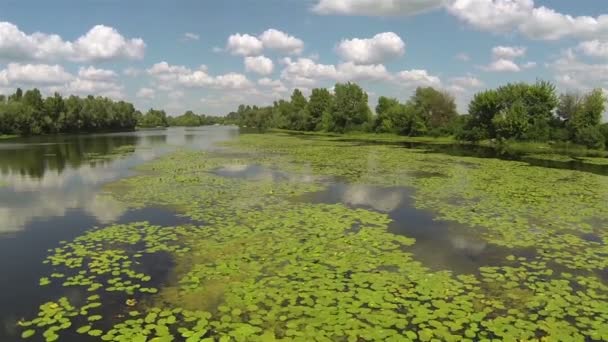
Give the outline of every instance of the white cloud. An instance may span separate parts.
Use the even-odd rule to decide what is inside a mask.
[[[144,88],[146,87],[139,89],[136,95],[139,98],[151,99],[155,97],[155,90],[150,88]]]
[[[257,81],[258,85],[262,86],[263,87],[271,88],[273,92],[278,93],[283,93],[287,91],[287,88],[281,80],[275,80],[268,78],[262,78]]]
[[[249,88],[252,86],[252,83],[248,80],[246,76],[241,74],[235,73],[227,73],[229,74],[222,75],[215,77],[214,82],[213,81],[215,87],[223,89],[230,89],[237,90]]]
[[[220,89],[245,89],[251,87],[252,83],[248,80],[246,76],[238,73],[229,73],[224,75],[214,76],[209,75],[207,67],[202,65],[197,69],[193,70],[187,67],[179,65],[171,65],[164,61],[155,64],[147,70],[148,74],[161,82],[163,89],[172,90],[174,86],[197,87],[210,87]]]
[[[278,30],[274,29],[269,29],[262,33],[259,38],[263,44],[264,48],[278,50],[288,54],[293,54],[298,55],[302,53],[304,47],[304,43],[302,40]]]
[[[184,32],[183,39],[186,41],[197,41],[200,39],[200,35],[190,32],[186,32],[185,34]]]
[[[384,65],[380,64],[368,65],[360,65],[349,62],[338,64],[336,71],[337,71],[337,75],[336,80],[341,82],[352,81],[360,81],[371,80],[373,81],[390,80],[391,76]]]
[[[135,77],[140,75],[142,71],[142,70],[136,68],[130,67],[123,69],[122,74],[131,77]]]
[[[409,85],[422,85],[439,86],[441,83],[439,77],[431,75],[425,70],[408,70],[393,74],[387,70],[385,66],[381,64],[362,65],[351,62],[346,62],[335,65],[318,63],[308,58],[299,58],[295,61],[289,58],[285,58],[282,63],[286,66],[281,73],[281,79],[285,81],[291,86],[304,87],[312,87],[317,85],[322,81],[345,82],[352,81],[365,81],[406,83]]]
[[[608,32],[608,15],[601,15],[597,17],[585,16],[576,16],[560,13],[544,6],[536,7],[533,0],[454,0],[448,6],[448,11],[462,21],[478,29],[498,33],[518,32],[531,39],[550,40],[555,40],[571,36],[576,38],[606,36]]]
[[[443,0],[319,0],[317,4],[313,7],[313,11],[319,14],[359,15],[366,16],[384,16],[407,15],[414,15],[441,7],[447,1]]]
[[[457,53],[459,54],[455,55],[455,59],[456,59],[463,62],[467,62],[471,60],[470,56],[468,54],[464,53]]]
[[[115,99],[123,99],[125,96],[123,91],[124,87],[116,82],[104,80],[104,81],[79,78],[76,79],[62,86],[49,89],[51,90],[66,94],[89,95],[95,95],[107,97]]]
[[[260,35],[256,37],[248,34],[243,34],[237,33],[229,36],[225,51],[227,51],[234,55],[249,56],[253,56],[260,55],[264,49],[276,50],[288,54],[293,54],[298,55],[302,53],[304,46],[303,41],[284,32],[274,29],[268,29]],[[215,53],[221,51],[214,49]]]
[[[596,63],[592,64],[583,62],[576,56],[572,50],[565,50],[562,55],[552,62],[548,64],[549,68],[554,71],[556,81],[561,88],[572,89],[578,91],[587,91],[594,88],[605,88],[608,84],[608,63]]]
[[[145,45],[144,41],[140,38],[127,40],[114,28],[102,25],[96,25],[85,35],[77,39],[74,45],[75,55],[74,60],[79,61],[86,61],[109,60],[117,58],[140,59],[144,57]]]
[[[256,37],[246,34],[237,33],[229,36],[226,48],[227,51],[234,55],[241,55],[245,56],[258,55],[262,52],[264,46],[261,40]]]
[[[256,57],[245,57],[244,62],[246,70],[250,72],[256,73],[262,75],[268,75],[272,73],[274,69],[274,64],[272,60],[264,56],[258,56]]]
[[[481,67],[482,69],[483,70],[493,72],[519,72],[521,69],[516,63],[510,60],[504,59],[498,59],[489,64],[489,65]]]
[[[336,50],[342,59],[360,64],[370,64],[379,63],[401,56],[405,53],[405,44],[401,38],[396,34],[392,32],[385,32],[376,35],[372,38],[366,39],[362,39],[356,38],[348,40],[342,40],[337,47]]]
[[[578,45],[577,49],[586,55],[593,57],[608,58],[608,40],[604,41],[596,40],[586,41],[582,42]]]
[[[494,59],[507,59],[511,60],[525,55],[527,49],[525,47],[509,46],[497,46],[492,49],[492,54]]]
[[[404,82],[408,85],[416,85],[437,86],[441,85],[441,81],[439,77],[431,75],[426,70],[414,69],[412,70],[405,70],[397,73],[396,77],[396,81],[400,82]]]
[[[452,85],[464,88],[478,88],[483,86],[484,84],[482,81],[475,77],[471,76],[464,76],[462,77],[455,77],[450,79],[450,81],[451,85]]]
[[[524,69],[528,69],[533,68],[537,66],[537,63],[533,61],[529,61],[520,66]]]
[[[168,93],[168,98],[172,100],[178,100],[184,97],[185,95],[184,91],[176,90]]]
[[[107,81],[115,79],[117,75],[115,71],[104,69],[100,69],[90,66],[86,68],[81,67],[78,73],[78,77],[84,79],[96,81]]]
[[[9,63],[5,69],[0,69],[0,85],[6,85],[23,84],[32,86],[61,84],[73,80],[74,76],[68,72],[60,65],[34,64]]]
[[[125,58],[130,59],[142,59],[145,51],[145,42],[141,39],[127,39],[114,28],[102,25],[95,26],[84,35],[73,42],[63,40],[59,35],[36,32],[29,35],[22,31],[14,24],[7,22],[0,22],[0,59],[11,60],[42,60],[47,61],[66,60],[82,62],[99,61]]]

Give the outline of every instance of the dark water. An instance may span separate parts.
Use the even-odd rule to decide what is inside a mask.
[[[450,270],[455,273],[470,274],[477,273],[480,266],[499,265],[507,255],[514,253],[512,250],[489,244],[479,236],[482,231],[475,231],[456,223],[437,220],[435,214],[431,211],[416,209],[414,205],[413,190],[401,187],[383,187],[367,185],[356,185],[337,182],[329,186],[326,190],[304,196],[303,200],[319,203],[342,203],[350,207],[367,209],[387,213],[393,221],[389,226],[391,232],[416,239],[416,243],[406,250],[412,253],[418,261],[435,270]]]
[[[125,210],[118,204],[98,195],[102,184],[133,174],[132,168],[178,148],[215,149],[214,143],[234,138],[239,132],[234,128],[222,127],[192,129],[174,128],[164,130],[77,136],[55,136],[12,139],[0,142],[0,182],[7,185],[0,188],[0,342],[19,340],[15,323],[19,318],[35,316],[39,304],[46,302],[51,296],[52,288],[42,288],[38,285],[40,276],[48,274],[49,268],[41,263],[48,254],[48,249],[57,247],[59,241],[72,239],[93,227],[116,223],[148,221],[155,225],[165,226],[192,223],[187,219],[161,208],[146,208],[139,210]],[[154,265],[157,269],[147,271],[161,279],[160,273],[169,271],[169,261],[159,259],[145,264]],[[115,154],[117,150],[134,152],[126,154]],[[80,335],[75,341],[83,340]]]

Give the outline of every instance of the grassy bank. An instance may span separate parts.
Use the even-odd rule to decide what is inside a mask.
[[[542,154],[561,155],[573,157],[608,157],[608,151],[590,149],[583,146],[567,142],[561,143],[516,141],[509,141],[499,142],[486,140],[475,143],[463,142],[457,140],[452,136],[433,137],[429,136],[410,137],[387,133],[373,133],[357,132],[342,134],[319,132],[304,132],[278,129],[274,129],[270,132],[293,135],[326,137],[332,140],[345,141],[378,142],[376,143],[412,143],[446,145],[450,144],[496,148],[507,153],[524,155],[529,154]]]

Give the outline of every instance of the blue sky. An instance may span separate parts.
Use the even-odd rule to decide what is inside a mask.
[[[511,81],[533,81],[538,78],[553,81],[561,91],[587,91],[596,87],[608,89],[608,7],[603,0],[556,1],[510,0],[235,0],[212,1],[120,0],[53,1],[5,0],[0,3],[0,93],[10,93],[18,86],[28,88],[36,86],[46,92],[93,94],[125,99],[134,103],[142,110],[152,107],[165,108],[172,114],[180,114],[187,109],[220,116],[237,107],[239,103],[267,104],[278,98],[286,98],[296,86],[306,92],[315,87],[330,87],[337,82],[357,81],[369,92],[372,106],[381,94],[406,100],[417,86],[431,85],[452,92],[461,111],[466,113],[466,104],[475,92]]]

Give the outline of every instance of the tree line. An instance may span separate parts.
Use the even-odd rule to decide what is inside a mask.
[[[383,133],[392,133],[409,136],[453,136],[459,140],[473,142],[490,139],[497,141],[511,140],[549,142],[572,142],[592,148],[603,148],[608,146],[608,124],[601,124],[602,115],[606,109],[606,97],[600,88],[585,94],[569,93],[558,95],[553,84],[542,80],[535,83],[511,83],[497,88],[477,93],[470,102],[467,115],[458,114],[454,97],[447,92],[430,87],[418,87],[408,100],[403,103],[394,98],[380,96],[374,115],[368,105],[368,94],[356,83],[336,83],[333,93],[324,88],[313,89],[311,94],[307,99],[298,88],[294,90],[289,100],[275,101],[272,106],[263,107],[240,105],[236,111],[227,114],[226,121],[264,131],[270,128],[278,128],[302,131],[321,131],[341,133],[352,131]]]
[[[196,126],[209,125],[223,122],[225,118],[194,114],[191,110],[178,117],[168,116],[164,110],[150,109],[144,114],[137,110],[133,104],[123,101],[114,101],[108,98],[89,96],[85,97],[71,96],[63,98],[58,92],[45,98],[37,88],[25,91],[19,88],[10,96],[0,95],[0,134],[13,135],[32,135],[66,133],[88,133],[112,131],[128,131],[140,127]]]
[[[75,96],[64,98],[57,93],[44,99],[38,89],[32,89],[24,92],[18,88],[15,93],[9,96],[0,95],[0,134],[23,135],[32,135],[62,133],[109,131],[120,130],[133,130],[137,123],[137,111],[133,105],[124,101],[114,101],[107,98],[90,96],[82,98]]]

